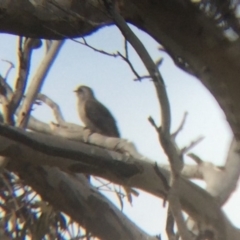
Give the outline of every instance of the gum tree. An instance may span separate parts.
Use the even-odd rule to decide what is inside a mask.
[[[240,233],[231,223],[220,209],[235,188],[239,175],[239,158],[238,154],[239,144],[240,117],[238,85],[239,67],[239,36],[238,1],[202,1],[112,0],[89,0],[85,1],[49,0],[40,1],[34,0],[10,0],[0,2],[0,31],[23,36],[19,38],[19,66],[15,89],[11,89],[5,78],[1,78],[1,100],[3,108],[3,122],[0,126],[1,160],[3,170],[2,181],[6,186],[23,183],[30,186],[57,210],[65,213],[87,230],[88,239],[91,234],[102,239],[155,239],[142,231],[94,188],[87,181],[83,173],[95,175],[124,186],[127,194],[131,195],[131,188],[138,188],[146,191],[169,202],[169,215],[167,229],[169,239],[178,239],[173,229],[173,222],[177,224],[178,232],[182,239],[239,239]],[[137,52],[153,81],[161,108],[161,128],[151,117],[149,120],[158,133],[160,142],[169,160],[169,166],[157,166],[153,162],[147,161],[125,139],[107,138],[96,133],[92,134],[82,127],[65,121],[58,106],[46,96],[39,93],[45,77],[65,39],[85,36],[113,23],[119,28],[126,40]],[[170,133],[171,119],[170,106],[164,85],[164,81],[158,69],[158,64],[154,63],[142,44],[125,22],[133,24],[147,33],[163,46],[164,50],[171,56],[177,66],[198,78],[212,94],[223,110],[235,137],[233,140],[223,169],[218,169],[214,166],[204,162],[195,155],[190,155],[197,163],[195,167],[183,166],[182,160],[187,150],[177,148],[174,139],[175,134]],[[37,230],[25,224],[20,234],[27,234],[29,230],[35,238],[41,239],[47,232],[51,236],[48,226],[65,226],[61,212],[55,211],[47,203],[38,220]],[[49,126],[30,116],[32,105],[39,100],[50,105],[58,122]],[[47,41],[46,56],[26,90],[32,50],[41,46],[42,39],[58,41]],[[28,219],[22,207],[18,207],[18,199],[11,190],[18,218]],[[186,179],[195,177],[206,181],[206,192]],[[186,224],[181,211],[188,214],[189,218]],[[81,215],[75,210],[81,208]],[[128,161],[125,161],[127,151]]]

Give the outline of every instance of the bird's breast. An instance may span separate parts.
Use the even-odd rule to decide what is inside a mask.
[[[82,102],[84,101],[81,101],[78,106],[79,106],[79,116],[81,120],[87,128],[88,128],[94,131],[95,129],[95,127],[91,121],[88,117],[86,111],[86,106],[85,108],[86,101]]]

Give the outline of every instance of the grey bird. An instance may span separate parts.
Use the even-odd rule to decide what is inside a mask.
[[[84,86],[79,86],[75,91],[78,99],[77,106],[79,115],[82,121],[88,129],[89,129],[93,132],[99,133],[106,136],[113,137],[120,137],[120,135],[114,118],[108,109],[96,99],[93,91],[90,87]]]

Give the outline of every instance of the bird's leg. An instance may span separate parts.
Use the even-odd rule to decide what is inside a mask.
[[[87,143],[90,135],[94,134],[93,133],[89,128],[85,127],[84,126],[83,135],[83,141]]]

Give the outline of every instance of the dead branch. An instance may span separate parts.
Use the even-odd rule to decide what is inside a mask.
[[[180,235],[183,239],[190,240],[192,239],[190,234],[186,226],[181,210],[181,206],[179,201],[178,192],[178,180],[181,173],[182,165],[181,157],[175,143],[172,142],[170,131],[171,123],[171,119],[170,106],[165,87],[163,79],[156,65],[152,60],[150,56],[144,46],[141,42],[131,30],[117,10],[114,2],[110,0],[103,0],[104,3],[107,10],[113,19],[115,23],[125,37],[127,41],[129,41],[141,59],[148,71],[153,80],[161,108],[162,113],[161,118],[162,126],[158,130],[159,138],[162,146],[169,160],[171,166],[171,170],[173,178],[170,184],[171,187],[168,193],[168,200],[174,217],[177,224]]]
[[[188,152],[197,145],[205,138],[203,137],[199,137],[195,140],[192,141],[192,143],[191,141],[189,145],[185,147],[180,150],[182,155],[186,154]]]
[[[31,82],[31,84],[28,89],[27,93],[20,110],[19,111],[17,122],[17,126],[25,128],[27,125],[28,119],[30,115],[31,109],[36,97],[40,90],[47,74],[60,49],[64,42],[65,41],[57,41],[53,42],[49,50],[46,54],[44,60],[38,69],[36,73]]]
[[[182,131],[184,126],[186,122],[188,113],[186,112],[185,112],[181,123],[180,124],[178,128],[175,132],[171,134],[171,137],[174,139],[176,139],[177,135],[181,132],[179,131]]]
[[[14,125],[15,121],[14,120],[14,116],[15,112],[19,105],[21,101],[26,87],[30,66],[31,56],[33,49],[39,48],[41,45],[41,40],[37,39],[26,38],[23,44],[23,38],[19,36],[18,47],[18,65],[15,83],[15,90],[8,105],[6,109],[6,113],[5,120],[6,118],[6,123],[10,125]]]
[[[119,235],[123,239],[136,240],[134,239],[147,240],[145,239],[155,240],[139,228],[131,221],[113,204],[97,190],[88,183],[82,174],[68,174],[63,172],[56,168],[44,166],[44,167],[29,165],[25,163],[19,164],[12,158],[8,167],[10,170],[16,172],[23,177],[24,183],[29,185],[39,193],[44,200],[52,204],[56,208],[70,216],[73,220],[77,222],[83,227],[91,230],[91,233],[100,238],[108,240],[119,239]],[[111,231],[106,231],[106,226],[108,226]],[[80,211],[76,211],[77,208]]]
[[[184,222],[178,197],[175,186],[179,185],[176,182],[180,173],[182,166],[178,151],[177,150],[172,142],[170,134],[170,124],[171,122],[170,107],[166,91],[164,86],[164,82],[159,72],[157,67],[153,61],[143,45],[131,30],[121,16],[116,10],[115,5],[112,1],[104,0],[104,3],[108,12],[109,12],[113,19],[115,23],[125,37],[127,41],[129,41],[138,54],[139,55],[153,80],[157,93],[162,112],[161,116],[162,120],[162,126],[158,131],[161,144],[163,148],[169,159],[171,166],[171,170],[173,174],[173,183],[170,185],[172,186],[168,194],[168,199],[174,216],[177,223],[179,232],[181,236],[185,239],[191,240],[191,238]]]
[[[13,63],[10,61],[3,59],[1,60],[10,64],[10,65],[7,71],[6,72],[5,76],[4,77],[5,81],[7,81],[7,79],[12,69],[15,67]]]
[[[54,101],[44,94],[38,93],[40,94],[38,94],[36,99],[41,101],[45,103],[47,105],[53,110],[53,115],[54,113],[55,118],[57,121],[57,123],[63,126],[65,122],[64,118],[61,112],[59,105],[54,102]]]
[[[49,136],[27,132],[6,126],[0,125],[1,136],[3,133],[7,137],[0,137],[1,155],[14,155],[14,162],[23,165],[22,161],[27,162],[28,166],[32,164],[36,166],[48,165],[55,166],[68,172],[76,171],[88,173],[102,177],[118,184],[125,185],[145,190],[157,196],[165,198],[167,194],[163,183],[153,168],[153,163],[149,160],[127,158],[121,154],[78,142],[74,142],[58,137]],[[215,200],[203,190],[194,184],[180,177],[179,180],[178,193],[183,209],[198,222],[207,222],[217,230],[220,226],[226,234],[226,239],[237,240],[234,236],[237,236],[238,230],[231,225],[221,211]],[[159,170],[169,179],[168,173],[161,169]],[[102,171],[102,166],[104,166],[105,171]],[[215,221],[217,215],[218,221]]]

